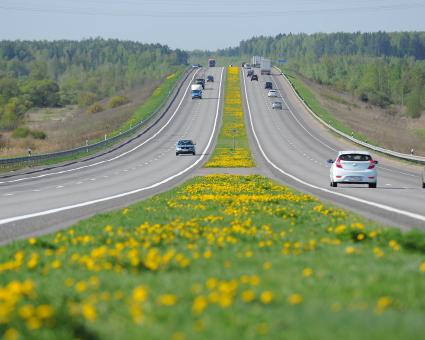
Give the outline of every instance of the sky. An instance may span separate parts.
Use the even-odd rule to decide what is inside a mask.
[[[204,49],[212,50],[236,46],[243,40],[262,35],[273,36],[282,33],[348,32],[395,31],[425,31],[425,0],[273,0],[89,0],[0,0],[0,39],[41,40],[51,40],[66,39],[78,40],[97,37],[131,40],[147,43],[158,43],[185,50]]]

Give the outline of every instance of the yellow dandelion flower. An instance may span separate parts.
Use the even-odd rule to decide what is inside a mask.
[[[299,294],[293,294],[288,297],[288,302],[292,305],[297,305],[303,302],[303,297]]]
[[[376,312],[381,313],[385,310],[392,304],[392,300],[391,298],[387,296],[383,296],[378,299],[375,310]]]
[[[260,300],[263,304],[267,304],[271,303],[273,299],[273,295],[271,291],[263,291],[260,296]]]
[[[247,290],[242,292],[241,297],[243,301],[248,303],[251,302],[255,299],[255,292],[251,290]]]
[[[35,238],[30,238],[28,241],[29,244],[31,245],[35,245],[37,241]]]
[[[134,301],[139,302],[143,302],[147,300],[148,296],[148,291],[146,287],[142,286],[139,286],[135,288],[134,287],[132,296]]]
[[[17,330],[13,328],[10,328],[6,330],[3,335],[5,340],[17,340],[19,338],[19,334]]]
[[[307,267],[308,268],[304,268],[303,271],[303,276],[305,277],[309,277],[313,274],[313,270],[312,269]]]
[[[94,306],[88,303],[86,303],[82,305],[82,314],[85,319],[89,321],[93,321],[96,320],[97,316],[97,314],[96,310]]]
[[[199,315],[197,314],[202,314],[205,309],[208,305],[208,299],[203,296],[197,296],[194,301],[192,305],[192,310],[193,314]]]
[[[159,296],[157,300],[157,304],[165,306],[171,306],[175,305],[177,301],[177,297],[175,295],[171,294],[165,294],[160,296]]]
[[[267,261],[268,262],[264,262],[262,267],[264,271],[265,270],[270,270],[272,267],[272,263]]]
[[[424,273],[425,273],[425,261],[421,263],[419,267],[419,270]]]

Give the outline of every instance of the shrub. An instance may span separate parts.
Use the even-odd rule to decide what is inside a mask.
[[[31,136],[36,139],[39,139],[43,140],[47,138],[47,137],[46,133],[40,130],[34,130],[30,132]]]
[[[12,137],[15,138],[27,138],[31,131],[26,127],[18,127],[20,128],[16,128],[12,133]]]
[[[96,102],[97,98],[97,97],[94,93],[90,92],[83,92],[78,95],[78,105],[81,107],[86,107]]]
[[[115,108],[126,104],[130,102],[129,98],[128,98],[125,96],[115,96],[111,98],[108,104],[108,107],[111,108]]]
[[[99,103],[95,103],[93,104],[88,108],[87,112],[90,113],[96,113],[104,111],[104,110],[103,106]]]

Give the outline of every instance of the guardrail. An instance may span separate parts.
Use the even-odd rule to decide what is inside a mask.
[[[376,146],[363,141],[357,139],[337,129],[325,121],[314,112],[296,90],[292,84],[280,68],[274,66],[274,68],[280,72],[280,73],[290,85],[291,88],[299,100],[312,115],[316,119],[325,126],[339,135],[357,144],[372,150],[395,157],[401,159],[419,163],[425,164],[425,157],[414,155],[402,153]]]
[[[42,161],[45,161],[63,158],[79,154],[86,153],[110,146],[120,140],[130,136],[142,127],[146,125],[157,113],[164,109],[167,103],[171,104],[172,101],[176,98],[179,91],[191,73],[191,68],[187,68],[183,74],[179,82],[172,91],[170,91],[167,97],[161,105],[147,117],[129,129],[121,132],[114,136],[95,143],[67,150],[44,154],[27,156],[8,158],[0,158],[0,167],[4,168],[19,165],[34,165]]]

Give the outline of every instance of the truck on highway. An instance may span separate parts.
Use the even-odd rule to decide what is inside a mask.
[[[252,60],[251,64],[253,68],[254,67],[259,68],[261,64],[261,60],[264,59],[260,56],[254,56],[253,55]]]
[[[211,58],[208,60],[208,67],[215,67],[216,63],[215,59]]]
[[[202,85],[200,84],[192,84],[191,87],[191,98],[194,99],[202,99]]]
[[[270,75],[271,73],[271,61],[272,60],[263,58],[261,61],[260,69],[261,75]]]

